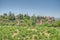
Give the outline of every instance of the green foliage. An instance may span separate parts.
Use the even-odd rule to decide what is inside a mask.
[[[9,12],[9,20],[13,21],[14,19],[15,21],[15,15],[13,13]]]
[[[34,22],[32,22],[32,25],[36,25],[36,23]]]
[[[55,22],[53,24],[54,27],[60,27],[60,20],[59,20]]]
[[[21,14],[20,14],[17,16],[19,20],[22,20],[23,19],[23,15]]]
[[[2,14],[5,16],[7,16],[7,13]]]
[[[26,19],[30,19],[30,16],[27,14],[25,14],[24,17]]]
[[[45,22],[43,25],[42,23],[42,25],[50,27],[52,27],[52,23]]]
[[[53,23],[53,22],[51,23],[48,22],[48,19],[46,19],[45,17],[42,17],[42,16],[35,16],[34,14],[33,16],[30,16],[26,14],[24,16],[23,14],[20,14],[15,16],[13,13],[9,12],[9,15],[8,15],[5,13],[3,15],[0,16],[0,40],[59,40],[60,39],[60,31],[59,30],[60,30],[60,28],[55,28],[59,26],[60,27],[60,21],[57,21]],[[39,23],[42,23],[42,24],[39,24]],[[39,24],[39,25],[36,25],[36,24]],[[18,24],[20,24],[18,25]],[[56,27],[55,26],[56,26]]]
[[[48,23],[45,23],[46,22],[50,21],[48,20],[50,17],[46,17],[48,18],[41,16],[35,16],[35,14],[32,15],[34,16],[30,16],[27,14],[23,14],[25,15],[21,14],[15,15],[10,11],[8,15],[7,14],[7,13],[2,14],[4,15],[0,15],[0,22],[3,26],[5,24],[6,26],[5,22],[9,25],[16,24],[17,25],[21,25],[19,24],[24,25],[37,25],[35,24],[40,25],[43,23],[45,24],[42,25],[48,26],[52,25]],[[54,19],[55,18],[53,18],[53,19]],[[53,21],[52,20],[52,22],[53,22]],[[11,22],[13,23],[10,23]],[[51,17],[51,18],[52,18],[52,17]]]
[[[24,40],[25,37],[25,40],[33,40],[34,38],[35,40],[59,40],[60,39],[60,31],[57,30],[57,29],[54,28],[54,27],[42,27],[42,26],[28,27],[28,26],[22,27],[22,26],[19,27],[19,26],[17,26],[15,25],[15,26],[2,26],[0,25],[0,40]],[[13,35],[15,35],[14,37]],[[15,33],[15,34],[14,34]],[[15,34],[16,34],[16,35]]]

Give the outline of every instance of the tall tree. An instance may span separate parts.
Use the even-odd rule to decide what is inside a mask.
[[[14,19],[15,21],[15,16],[12,12],[11,14],[11,10],[9,13],[9,20],[13,21]]]
[[[30,19],[30,16],[27,14],[26,14],[23,16],[27,19]]]
[[[7,13],[4,13],[3,16],[7,16]]]
[[[37,21],[35,14],[33,14],[32,18],[31,16],[32,20],[32,25],[35,25],[36,23],[36,19]]]
[[[3,15],[5,19],[8,19],[8,17],[7,13],[4,13]]]
[[[18,16],[17,14],[17,18],[20,20],[24,19],[23,18],[23,14],[19,14]]]

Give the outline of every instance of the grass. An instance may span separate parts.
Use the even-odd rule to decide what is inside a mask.
[[[52,27],[40,26],[30,26],[32,27],[26,26],[27,27],[19,26],[0,26],[0,40],[60,40],[60,31],[58,31],[58,28]],[[59,30],[60,30],[60,29],[59,28]]]

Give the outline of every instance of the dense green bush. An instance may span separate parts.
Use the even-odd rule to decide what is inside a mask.
[[[46,22],[42,24],[43,26],[52,27],[52,23],[51,23]]]
[[[60,27],[60,20],[59,20],[55,22],[53,24],[54,27]]]
[[[34,40],[32,39],[37,40],[60,40],[60,31],[59,31],[53,27],[46,27],[38,26],[32,27],[34,26],[30,27],[26,26],[25,27],[19,26],[1,26],[0,24],[0,40],[25,40],[23,39],[28,40]],[[13,36],[14,34],[15,32],[15,36]]]

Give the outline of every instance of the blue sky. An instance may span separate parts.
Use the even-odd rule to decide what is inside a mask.
[[[60,0],[0,0],[0,14],[7,13],[10,11],[16,14],[23,13],[23,14],[27,14],[28,12],[28,15],[34,15],[32,14],[43,16],[49,16],[60,17]]]

